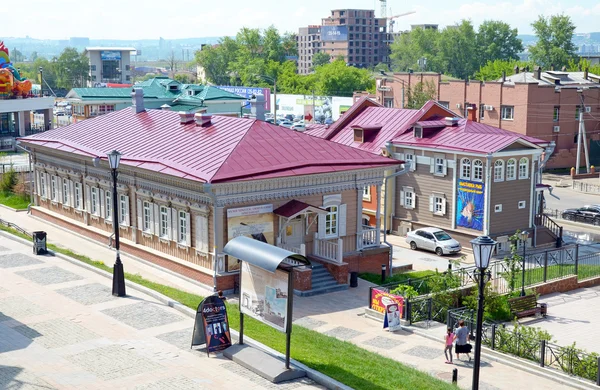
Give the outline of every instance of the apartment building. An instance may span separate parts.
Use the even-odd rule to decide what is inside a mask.
[[[298,74],[308,74],[312,72],[312,56],[320,50],[321,44],[320,34],[321,26],[317,25],[313,25],[306,27],[301,27],[297,36],[298,52]]]

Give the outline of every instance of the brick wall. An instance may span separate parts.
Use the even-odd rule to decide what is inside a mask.
[[[381,273],[381,266],[384,265],[389,268],[388,266],[389,262],[389,247],[384,247],[382,248],[366,249],[361,252],[348,256],[344,256],[344,262],[348,264],[348,272],[356,272],[363,273],[363,272],[379,274]],[[387,270],[387,271],[389,275],[389,270]]]
[[[591,287],[595,286],[600,285],[600,277],[590,279],[583,281],[578,281],[576,276],[566,278],[550,282],[534,287],[537,294],[541,296],[553,293],[562,293],[574,290],[581,288]]]
[[[312,287],[312,271],[309,267],[305,269],[294,269],[293,272],[294,283],[293,288],[300,291],[309,291]]]

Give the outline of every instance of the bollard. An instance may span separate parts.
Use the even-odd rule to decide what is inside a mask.
[[[541,367],[545,367],[545,360],[546,344],[546,340],[541,340],[540,351],[540,365]]]
[[[456,368],[454,368],[452,374],[452,383],[455,385],[457,385],[458,375],[458,369]]]
[[[596,385],[600,386],[600,357],[598,357],[597,362],[597,366],[598,370],[597,374]]]
[[[381,283],[384,283],[386,278],[386,269],[387,269],[386,265],[381,265]]]

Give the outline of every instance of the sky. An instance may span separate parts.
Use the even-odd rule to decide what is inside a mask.
[[[67,39],[71,37],[89,37],[93,39],[166,39],[234,35],[242,27],[265,28],[272,24],[282,32],[289,31],[297,32],[299,27],[311,24],[319,24],[321,19],[329,15],[331,9],[350,8],[376,10],[376,16],[380,14],[380,0],[231,0],[214,2],[203,0],[177,0],[172,3],[158,0],[94,0],[28,0],[26,8],[17,12],[18,17],[5,17],[0,24],[0,37],[29,37],[41,39]],[[532,34],[530,25],[540,14],[547,15],[563,13],[570,16],[577,27],[576,32],[589,32],[600,31],[600,0],[478,0],[451,1],[445,0],[424,0],[410,3],[398,0],[387,0],[392,15],[413,11],[417,13],[397,19],[396,31],[409,29],[411,24],[431,23],[443,26],[455,23],[463,19],[469,19],[477,26],[486,19],[502,20],[517,28],[520,34]]]

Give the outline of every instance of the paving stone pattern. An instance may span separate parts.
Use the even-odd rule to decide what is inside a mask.
[[[29,256],[19,253],[14,253],[16,254],[4,255],[0,256],[0,268],[10,268],[33,265],[43,264],[43,262]]]
[[[166,333],[162,334],[156,336],[158,339],[173,345],[183,350],[191,351],[192,349],[190,347],[192,338],[193,328],[188,328],[190,329],[185,329]]]
[[[21,367],[0,365],[0,389],[15,390],[54,390],[54,387],[50,386],[47,382],[35,376],[28,371]]]
[[[54,266],[52,267],[40,268],[31,270],[15,272],[17,274],[38,284],[43,285],[49,285],[67,282],[71,281],[82,280],[82,276],[73,273],[65,270],[59,267]]]
[[[75,344],[100,337],[84,327],[66,319],[59,318],[27,326],[23,325],[12,328],[16,331],[27,337],[40,343],[46,348],[55,348]]]
[[[417,346],[410,349],[402,352],[405,354],[426,359],[434,359],[439,357],[443,355],[443,348],[433,348],[425,346]]]
[[[134,390],[196,390],[207,389],[211,386],[203,386],[203,381],[205,385],[209,385],[211,381],[203,380],[205,381],[195,380],[182,376],[178,376],[176,377],[163,379],[154,383],[144,385],[136,386]]]
[[[298,319],[293,322],[294,324],[313,330],[317,328],[327,324],[327,322],[319,320],[314,319],[309,317],[304,317],[299,319]]]
[[[174,314],[170,311],[162,308],[160,304],[144,302],[134,304],[122,306],[114,308],[102,310],[101,312],[139,330],[168,324],[180,321],[184,318]]]
[[[326,332],[323,333],[328,336],[335,337],[342,340],[347,340],[352,339],[361,335],[365,333],[358,331],[357,331],[353,329],[342,327],[341,326],[332,329]]]
[[[386,337],[378,336],[374,338],[363,342],[363,344],[371,346],[382,349],[390,349],[398,346],[404,343],[404,342],[397,339]]]
[[[6,321],[12,319],[18,320],[23,318],[47,313],[47,310],[19,296],[10,296],[12,297],[0,298],[0,322]]]
[[[160,365],[148,359],[141,356],[131,349],[125,349],[117,345],[111,345],[90,350],[66,357],[67,360],[104,380],[111,380],[130,376],[161,369]]]
[[[89,284],[56,290],[56,292],[65,296],[83,305],[91,305],[110,301],[116,299],[112,294],[112,290],[108,286],[97,283]]]
[[[265,389],[274,389],[289,390],[308,385],[316,385],[315,382],[307,378],[301,378],[296,380],[275,384],[267,380],[242,366],[232,362],[225,362],[219,366],[242,377],[247,379]]]

